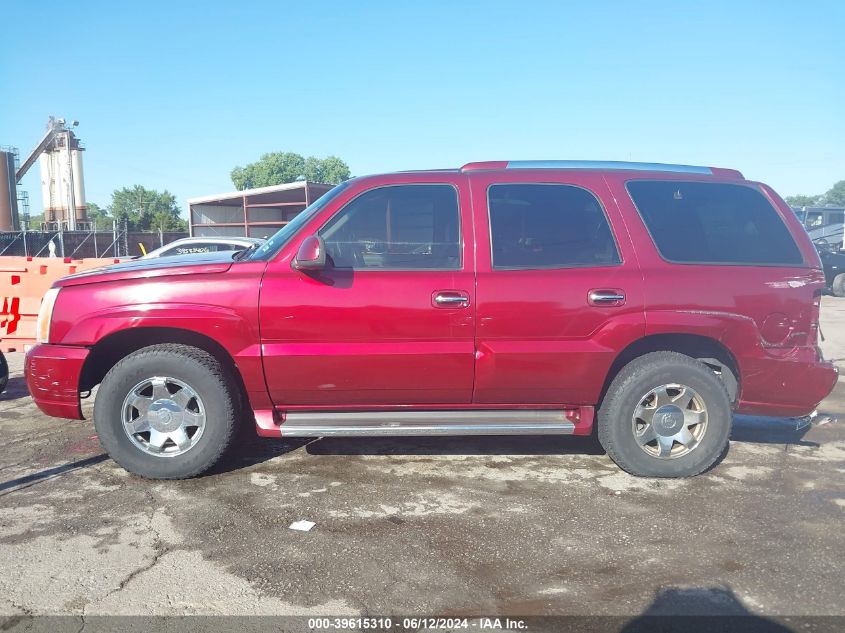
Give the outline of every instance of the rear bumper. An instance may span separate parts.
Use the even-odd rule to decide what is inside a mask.
[[[835,365],[821,358],[820,354],[815,348],[801,348],[785,352],[783,356],[767,355],[761,358],[745,359],[741,364],[742,383],[741,396],[736,408],[737,412],[747,414],[791,417],[804,416],[814,411],[819,403],[831,393],[838,379],[838,371]]]
[[[83,419],[79,395],[79,387],[82,368],[90,350],[86,348],[55,345],[35,345],[25,355],[25,375],[28,388],[35,403],[44,413],[51,416],[69,419]]]

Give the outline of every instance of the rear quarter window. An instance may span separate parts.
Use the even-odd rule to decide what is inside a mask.
[[[749,265],[803,265],[803,258],[788,229],[777,211],[761,192],[749,186],[719,183],[669,181],[629,181],[626,185],[628,191],[662,257],[670,262],[687,263]]]

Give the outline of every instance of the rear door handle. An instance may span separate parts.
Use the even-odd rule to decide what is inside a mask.
[[[588,304],[595,306],[619,306],[624,305],[626,298],[624,291],[617,289],[595,289],[588,292]]]
[[[468,307],[470,302],[468,293],[462,291],[452,290],[445,290],[441,291],[436,291],[432,296],[432,303],[434,307],[445,308],[461,308]]]

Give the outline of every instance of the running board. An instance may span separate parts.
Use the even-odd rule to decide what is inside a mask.
[[[514,435],[573,434],[577,426],[567,418],[565,411],[556,410],[477,410],[473,411],[399,411],[333,412],[286,412],[284,421],[278,427],[282,437],[376,436]]]

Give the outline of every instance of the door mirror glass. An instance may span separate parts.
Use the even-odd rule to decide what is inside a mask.
[[[325,245],[322,237],[316,235],[312,235],[305,238],[300,245],[292,265],[297,270],[319,270],[325,268],[326,264],[326,254]]]

